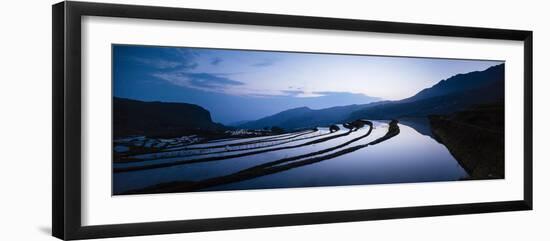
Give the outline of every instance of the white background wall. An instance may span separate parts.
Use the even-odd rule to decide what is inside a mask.
[[[550,53],[550,19],[547,15],[550,8],[545,1],[443,1],[433,0],[367,1],[271,0],[267,1],[239,0],[224,1],[206,0],[122,0],[110,2],[163,5],[197,8],[304,15],[456,25],[534,30],[534,98],[535,102],[534,131],[534,211],[393,220],[244,230],[123,238],[117,240],[223,240],[410,240],[548,240],[550,236],[548,225],[550,218],[550,174],[550,168],[544,136],[550,134],[549,127],[544,123],[550,118],[548,109],[550,72],[547,66]],[[11,1],[3,3],[0,14],[0,114],[0,240],[55,240],[50,236],[51,226],[51,6],[55,1],[34,0],[30,1]]]

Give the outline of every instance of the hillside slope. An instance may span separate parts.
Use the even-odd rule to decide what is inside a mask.
[[[178,136],[196,133],[208,132],[224,130],[224,126],[212,121],[209,111],[197,105],[182,103],[149,102],[113,97],[113,129],[115,137],[133,135],[160,136]]]
[[[402,100],[389,102],[382,105],[373,106],[369,106],[350,114],[349,120],[362,118],[375,119],[389,119],[405,117],[424,117],[435,114],[447,114],[462,110],[476,104],[480,104],[500,101],[504,99],[504,64],[500,64],[489,68],[483,71],[478,71],[464,74],[460,74],[439,82],[435,85],[429,88],[424,89],[413,96]]]

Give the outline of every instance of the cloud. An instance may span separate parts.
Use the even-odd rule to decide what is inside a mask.
[[[201,55],[200,52],[193,49],[187,48],[169,48],[165,49],[170,53],[174,52],[180,56],[178,57],[189,58],[195,58],[200,56]]]
[[[240,86],[245,84],[239,81],[233,80],[219,75],[207,73],[198,73],[176,72],[170,73],[159,73],[153,74],[153,76],[167,81],[175,85],[190,88],[211,92],[226,93],[231,92],[231,87]]]
[[[184,63],[182,62],[174,61],[170,61],[161,59],[157,59],[139,58],[139,57],[134,60],[142,64],[158,69],[171,69],[180,67],[184,65]]]
[[[298,90],[282,90],[281,92],[289,96],[296,96],[304,93],[304,91]]]
[[[270,66],[274,64],[275,64],[276,61],[275,60],[267,59],[259,62],[257,62],[252,64],[251,66],[256,67],[265,67]]]
[[[325,96],[341,96],[345,95],[350,96],[364,96],[366,97],[367,95],[361,93],[357,93],[341,91],[317,91],[312,93]]]
[[[197,86],[210,87],[220,86],[235,85],[242,85],[245,83],[238,81],[237,81],[224,77],[222,77],[206,73],[189,73],[185,74],[185,76],[190,79],[193,84]]]
[[[324,95],[316,92],[310,92],[299,90],[281,90],[280,92],[284,95],[294,97],[301,98],[316,97],[320,97]]]
[[[136,56],[131,59],[141,64],[155,69],[164,70],[174,69],[187,70],[196,69],[199,65],[196,58],[201,55],[196,51],[190,49],[172,48],[161,48],[161,51],[149,56]]]
[[[303,88],[303,87],[289,86],[288,85],[288,89],[302,90]]]
[[[338,91],[317,91],[313,93],[316,93],[314,94],[327,95],[331,95],[348,94],[354,94],[354,93]]]
[[[196,62],[192,62],[187,64],[184,66],[184,69],[195,69],[200,65]]]
[[[210,63],[212,65],[216,65],[220,64],[223,60],[221,58],[215,57],[217,58],[212,59]]]
[[[349,98],[353,97],[358,98],[367,98],[378,99],[380,98],[371,97],[360,93],[356,93],[341,91],[308,91],[298,90],[302,88],[294,88],[290,87],[289,86],[290,90],[281,90],[279,91],[280,95],[292,97],[302,98],[325,97]]]

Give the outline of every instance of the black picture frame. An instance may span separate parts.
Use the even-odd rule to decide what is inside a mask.
[[[255,13],[175,8],[81,2],[61,2],[52,6],[53,42],[52,46],[53,112],[53,162],[52,228],[53,236],[65,240],[190,232],[298,225],[435,216],[526,210],[532,210],[532,71],[533,35],[532,31],[437,25],[298,16]],[[141,222],[135,219],[136,223],[92,226],[82,226],[81,221],[81,75],[81,16],[93,16],[221,23],[267,26],[275,26],[335,30],[363,31],[370,32],[440,36],[523,41],[524,45],[524,189],[523,199],[495,202],[473,203],[411,207],[356,210],[274,215],[153,222]]]

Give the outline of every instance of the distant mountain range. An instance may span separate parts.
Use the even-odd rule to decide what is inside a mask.
[[[247,128],[251,129],[277,126],[288,130],[333,124],[362,118],[369,119],[390,119],[406,117],[424,117],[435,114],[446,114],[455,112],[476,104],[502,101],[504,97],[504,63],[489,68],[483,71],[477,71],[453,76],[419,92],[413,96],[402,100],[394,101],[383,101],[360,105],[349,105],[315,110],[305,107],[290,109],[258,120],[247,122],[238,126],[240,128]]]
[[[369,106],[375,106],[386,102],[376,102],[371,104],[356,105],[340,106],[316,110],[311,109],[307,107],[301,107],[287,110],[258,120],[247,122],[237,126],[238,128],[253,129],[258,129],[275,126],[281,127],[288,130],[295,129],[299,129],[320,126],[325,126],[330,124],[339,123],[346,121],[351,113],[361,110]]]
[[[182,103],[152,102],[147,102],[121,98],[113,97],[113,108],[114,136],[144,135],[149,136],[179,136],[197,133],[213,132],[226,129],[223,125],[213,122],[209,111],[197,105]]]

